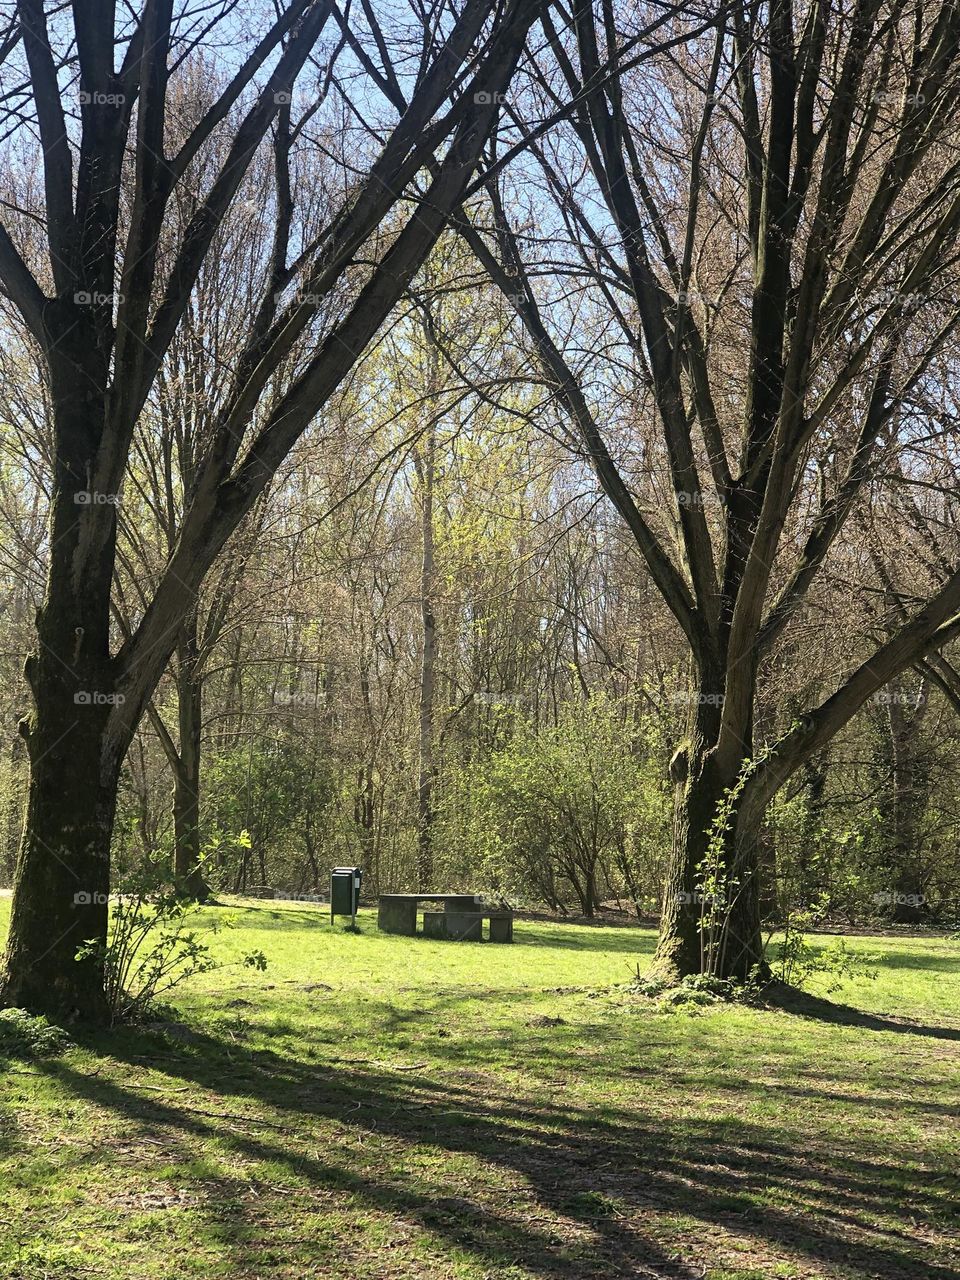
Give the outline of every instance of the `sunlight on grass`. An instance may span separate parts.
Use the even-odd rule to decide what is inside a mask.
[[[286,903],[236,902],[197,914],[218,956],[230,965],[254,947],[269,957],[265,975],[237,966],[197,977],[177,994],[178,1022],[85,1037],[61,1059],[11,1064],[3,1078],[2,1185],[10,1227],[0,1243],[0,1274],[30,1280],[96,1275],[163,1280],[176,1276],[436,1278],[665,1276],[756,1277],[947,1277],[946,1259],[958,1260],[956,1111],[960,1103],[960,947],[955,941],[901,937],[850,939],[849,946],[881,956],[879,979],[846,981],[829,1004],[794,1011],[736,1006],[670,1013],[628,991],[630,974],[649,963],[655,937],[650,929],[518,920],[515,946],[445,943],[380,935],[372,911],[362,911],[358,935],[332,925],[322,908]]]

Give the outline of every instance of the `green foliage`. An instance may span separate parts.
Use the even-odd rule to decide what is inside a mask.
[[[49,1022],[45,1017],[33,1015],[25,1010],[17,1008],[0,1009],[0,1057],[35,1059],[56,1056],[65,1051],[71,1043],[70,1038],[63,1029]]]
[[[738,895],[746,888],[739,874],[739,851],[734,846],[734,827],[738,802],[750,778],[775,749],[768,744],[752,759],[744,759],[735,784],[725,791],[709,831],[707,851],[697,869],[696,888],[701,906],[700,931],[700,974],[717,978],[723,967],[729,936],[730,920]]]
[[[209,758],[205,773],[205,794],[209,797],[204,818],[209,856],[205,871],[215,883],[229,889],[252,877],[259,882],[274,878],[277,866],[285,868],[284,878],[296,878],[286,867],[301,855],[304,825],[309,815],[316,823],[334,797],[334,782],[328,767],[317,759],[316,745],[279,733],[273,738],[260,738]]]
[[[663,991],[659,1006],[662,1010],[693,1009],[723,1003],[742,1001],[753,994],[752,988],[728,979],[723,979],[713,975],[701,973],[684,976],[678,984]]]
[[[802,989],[817,975],[828,978],[827,993],[839,990],[844,980],[857,977],[876,979],[879,960],[877,956],[848,949],[843,938],[837,938],[825,947],[813,948],[807,940],[806,931],[817,918],[817,909],[794,910],[788,913],[783,936],[777,945],[776,958],[773,967],[774,976],[781,981]]]
[[[161,998],[190,978],[224,966],[214,958],[209,941],[193,925],[200,915],[196,908],[185,903],[166,882],[166,867],[154,862],[127,878],[113,901],[108,939],[104,946],[88,940],[78,950],[78,957],[96,955],[102,960],[105,976],[105,992],[111,1023],[136,1022],[152,1016],[159,1009]],[[257,949],[242,956],[243,965],[263,972],[268,962],[263,952]],[[230,924],[229,918],[214,917],[214,929]]]
[[[769,837],[777,852],[776,868],[777,874],[776,895],[782,918],[792,909],[805,909],[808,903],[828,900],[821,913],[852,922],[874,915],[870,894],[881,886],[870,869],[869,828],[877,820],[870,816],[864,825],[854,821],[846,805],[842,811],[825,808],[820,798],[807,787],[800,787],[793,793],[783,792],[776,796],[769,809],[766,824]]]
[[[637,741],[610,699],[597,694],[589,700],[562,708],[556,724],[539,730],[516,710],[502,711],[502,744],[485,761],[474,762],[452,788],[441,821],[440,845],[468,850],[467,861],[481,870],[486,887],[563,910],[572,905],[591,915],[606,894],[625,892],[639,906],[653,897],[661,876],[669,811],[659,765],[651,741]]]

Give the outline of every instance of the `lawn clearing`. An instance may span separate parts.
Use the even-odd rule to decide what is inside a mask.
[[[620,987],[652,954],[653,932],[636,927],[580,926],[518,920],[515,946],[436,942],[380,935],[372,912],[362,912],[358,935],[330,926],[322,907],[247,902],[199,914],[204,926],[233,915],[236,927],[216,933],[215,950],[226,959],[262,948],[270,965],[264,976],[239,968],[198,978],[176,998],[183,1020],[173,1025],[88,1037],[58,1060],[1,1063],[3,1112],[0,1158],[0,1275],[17,1280],[334,1277],[406,1278],[637,1277],[742,1280],[815,1276],[929,1280],[960,1276],[958,1149],[960,1145],[960,942],[897,936],[850,941],[882,957],[878,981],[850,980],[830,998],[844,1008],[808,1001],[801,1012],[733,1007],[670,1013]]]

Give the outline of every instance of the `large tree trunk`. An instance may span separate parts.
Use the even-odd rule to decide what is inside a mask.
[[[722,778],[711,755],[695,760],[693,772],[683,783],[678,781],[674,823],[674,840],[655,960],[657,970],[671,979],[708,971],[720,977],[745,980],[757,966],[763,965],[758,852],[758,830],[741,817],[728,797],[738,778]],[[724,887],[712,898],[704,889],[704,861],[709,863]],[[730,820],[731,830],[711,845],[711,832],[722,809]]]
[[[21,724],[31,764],[26,819],[18,856],[12,912],[0,1001],[54,1014],[96,1020],[105,1015],[101,955],[76,960],[77,949],[87,941],[102,949],[107,939],[110,850],[120,765],[130,738],[109,652],[110,608],[118,497],[108,477],[98,479],[93,455],[104,411],[105,366],[88,335],[69,327],[51,359],[51,388],[56,426],[57,450],[50,523],[50,561],[44,604],[37,617],[38,649],[27,661],[25,673],[33,695],[33,714]]]
[[[717,748],[724,697],[719,675],[702,682],[692,697],[689,738],[671,760],[671,776],[675,786],[673,841],[654,965],[657,971],[670,980],[709,971],[720,977],[744,980],[763,960],[759,884],[759,824],[739,814],[736,791],[743,759],[720,766]],[[704,894],[707,863],[724,886],[721,895]],[[722,815],[727,829],[721,837],[714,838],[716,820]],[[744,743],[743,758],[749,756],[749,745]]]
[[[104,716],[99,708],[80,704],[72,727],[69,716],[39,709],[26,821],[18,859],[2,996],[3,1002],[62,1017],[79,1017],[97,1022],[105,1016],[102,955],[76,960],[77,950],[88,940],[101,947],[107,937],[110,878],[110,847],[116,802],[117,774],[103,740]],[[60,746],[45,750],[43,745],[60,737]]]
[[[201,872],[200,792],[201,735],[202,723],[202,680],[198,667],[196,616],[191,616],[177,648],[177,674],[179,741],[179,752],[173,767],[174,777],[173,813],[174,817],[174,880],[177,891],[184,898],[202,901],[209,897],[209,888]]]

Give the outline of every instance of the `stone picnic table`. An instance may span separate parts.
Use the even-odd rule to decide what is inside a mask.
[[[424,911],[423,936],[437,939],[483,941],[483,920],[489,920],[489,941],[507,943],[513,942],[513,911],[506,907],[487,907],[481,895],[432,893],[413,894],[383,894],[379,895],[378,928],[384,932],[416,937],[419,903],[442,904],[442,911]]]

